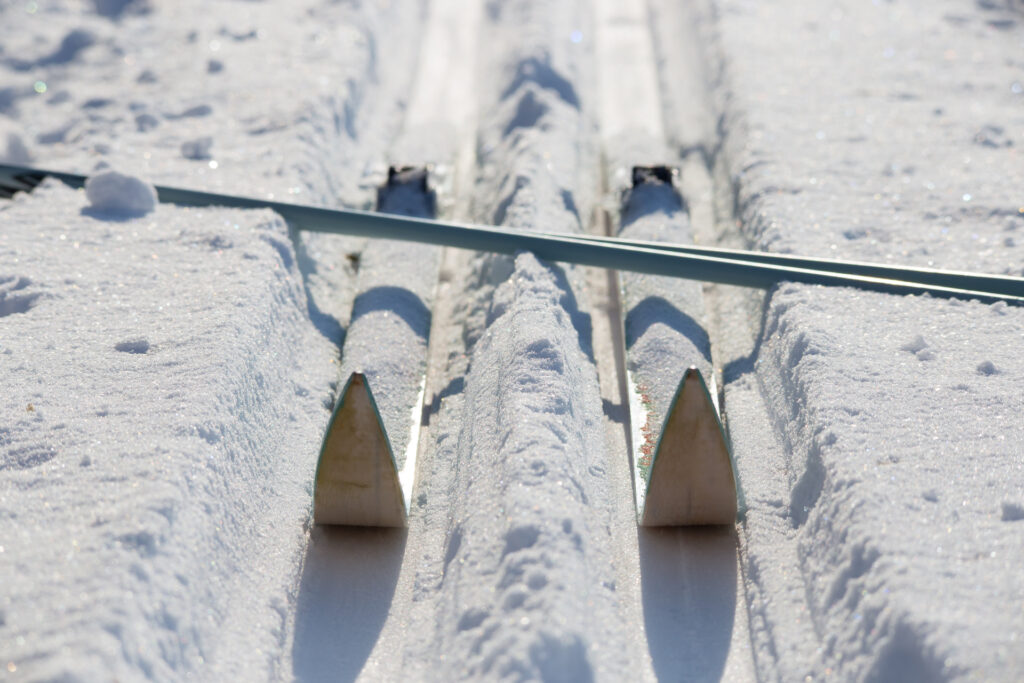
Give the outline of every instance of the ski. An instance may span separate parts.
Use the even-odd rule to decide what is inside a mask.
[[[324,437],[316,472],[313,517],[316,524],[405,527],[411,505],[426,379],[427,352],[433,295],[440,263],[438,250],[411,249],[405,243],[382,240],[369,243],[360,255],[356,295],[342,351],[341,375],[347,378]],[[417,216],[433,216],[437,202],[424,167],[391,168],[377,196],[377,211]]]
[[[427,387],[429,339],[433,321],[432,307],[439,282],[442,250],[384,239],[372,239],[360,255],[356,296],[342,354],[342,373],[351,375],[349,387],[340,400],[343,405],[350,393],[364,413],[331,421],[320,462],[345,462],[344,452],[336,459],[326,445],[350,427],[361,426],[381,445],[363,465],[362,476],[368,488],[355,495],[347,515],[335,515],[326,503],[320,516],[314,509],[314,521],[323,524],[355,524],[407,527],[416,476],[421,427],[425,419],[424,398]],[[471,169],[474,137],[466,135],[459,146],[461,132],[472,128],[471,89],[475,38],[465,3],[433,3],[428,12],[420,59],[400,132],[391,148],[391,156],[412,161],[414,165],[389,168],[385,183],[378,189],[375,216],[403,217],[430,221],[441,211],[453,209],[457,171]],[[368,237],[388,237],[375,231]],[[336,489],[325,480],[326,491]],[[359,398],[365,392],[370,401]]]
[[[214,206],[273,210],[299,230],[418,242],[470,250],[512,254],[528,250],[544,260],[570,262],[623,271],[641,272],[767,290],[784,281],[818,285],[850,287],[899,295],[922,294],[945,298],[976,299],[990,304],[1000,301],[1024,305],[1024,277],[891,266],[850,261],[797,258],[801,262],[794,266],[788,257],[739,251],[684,250],[643,241],[621,242],[617,239],[559,235],[542,232],[508,231],[497,228],[355,210],[332,209],[156,185],[159,201],[186,206]],[[17,166],[0,165],[0,196],[10,196],[19,191],[30,191],[49,175],[74,188],[84,187],[86,176]]]
[[[643,527],[716,525],[734,524],[738,513],[737,486],[731,454],[718,410],[716,389],[708,390],[704,376],[714,382],[710,338],[705,330],[703,289],[699,283],[674,280],[650,272],[618,272],[623,355],[630,430],[630,456],[637,523]],[[693,242],[688,211],[674,184],[678,171],[668,166],[630,166],[628,162],[640,156],[654,159],[671,157],[665,139],[660,92],[644,3],[624,5],[608,0],[597,0],[596,37],[600,62],[601,126],[606,191],[620,198],[616,237],[596,238],[605,243],[614,238],[619,245],[680,245]],[[622,97],[622,83],[628,83],[628,97]],[[626,60],[612,55],[630,55]]]
[[[620,273],[620,281],[631,438],[631,457],[637,522],[642,526],[684,526],[734,523],[738,512],[737,484],[730,451],[720,417],[712,371],[710,341],[702,323],[704,311],[703,293],[698,283],[681,283],[667,278],[635,273]],[[618,234],[632,237],[685,241],[690,239],[688,215],[682,200],[673,185],[674,169],[659,166],[632,168],[632,186],[623,192]],[[704,377],[711,378],[710,391]]]

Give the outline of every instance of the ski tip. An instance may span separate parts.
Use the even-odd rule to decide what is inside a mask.
[[[639,516],[640,525],[645,527],[734,524],[738,515],[737,486],[731,457],[721,422],[703,377],[697,367],[691,367],[684,373],[667,415],[653,456],[644,504]]]
[[[323,440],[315,477],[313,518],[316,524],[388,527],[405,527],[407,512],[393,452],[367,379],[362,373],[354,372],[348,379],[336,405]]]

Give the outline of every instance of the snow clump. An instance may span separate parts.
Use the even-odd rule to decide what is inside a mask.
[[[203,160],[211,158],[210,152],[213,144],[213,138],[209,136],[205,136],[184,142],[181,146],[181,153],[184,158],[194,160]]]
[[[157,202],[157,194],[153,185],[136,177],[127,175],[111,170],[105,170],[88,178],[85,185],[87,198],[93,209],[100,212],[130,216],[141,216],[153,210]]]
[[[22,137],[14,132],[7,132],[0,140],[0,161],[15,164],[28,164],[32,162],[32,156]]]

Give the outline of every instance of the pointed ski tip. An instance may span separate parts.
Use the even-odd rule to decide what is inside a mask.
[[[641,526],[668,526],[733,524],[737,518],[737,491],[732,462],[722,425],[702,374],[697,367],[690,367],[685,372],[667,415],[654,455],[640,521]]]
[[[314,521],[318,524],[395,527],[405,527],[407,513],[393,453],[368,381],[363,373],[354,372],[349,377],[336,405],[323,440],[316,473],[314,493]]]

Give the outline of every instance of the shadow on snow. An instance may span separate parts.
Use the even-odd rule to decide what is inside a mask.
[[[737,542],[733,528],[705,527],[675,528],[638,528],[643,612],[649,651],[657,680],[718,681],[722,678],[731,644],[737,597]]]
[[[297,681],[354,681],[362,670],[379,637],[391,606],[402,562],[407,534],[406,529],[343,527],[314,527],[307,551],[298,593],[293,652],[293,672]]]

